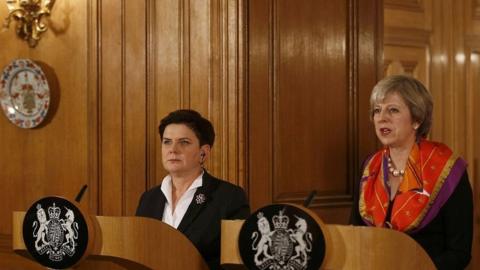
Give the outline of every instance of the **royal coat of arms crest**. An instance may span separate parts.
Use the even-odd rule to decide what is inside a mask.
[[[48,254],[49,259],[53,261],[62,261],[65,256],[73,256],[75,253],[76,241],[78,238],[78,224],[75,220],[74,212],[66,207],[64,216],[66,218],[61,218],[62,209],[54,204],[48,208],[48,218],[41,204],[37,204],[37,213],[36,211],[37,219],[32,223],[33,231],[33,236],[35,240],[35,249],[39,255]]]
[[[307,223],[305,219],[295,216],[296,220],[294,229],[289,228],[290,218],[284,214],[284,210],[280,210],[278,215],[274,215],[271,221],[274,228],[272,231],[269,220],[264,215],[262,211],[257,214],[257,225],[258,231],[254,231],[251,236],[252,242],[252,249],[255,253],[254,258],[254,263],[259,269],[278,270],[302,270],[307,268],[308,263],[312,249],[312,233],[308,232]]]
[[[326,251],[326,246],[325,237],[321,228],[322,222],[313,211],[306,208],[292,204],[272,204],[261,208],[245,220],[239,233],[238,244],[240,255],[243,263],[248,269],[271,270],[316,270],[320,268],[325,257]]]

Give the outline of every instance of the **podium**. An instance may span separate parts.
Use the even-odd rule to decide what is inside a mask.
[[[124,217],[90,216],[92,223],[93,237],[88,241],[93,241],[91,250],[88,251],[88,257],[94,257],[99,258],[104,261],[110,261],[121,265],[125,264],[130,270],[132,265],[138,265],[138,269],[160,269],[171,270],[178,269],[207,270],[208,268],[205,262],[198,251],[190,241],[180,232],[168,225],[153,219],[138,217]],[[24,256],[28,256],[25,244],[23,238],[22,226],[25,216],[25,212],[13,212],[13,223],[12,244],[14,251]],[[81,261],[78,266],[81,267]]]
[[[326,239],[326,255],[322,265],[321,269],[356,269],[360,270],[381,269],[410,269],[435,270],[436,268],[425,250],[411,238],[405,234],[394,230],[380,228],[355,226],[337,225],[323,225],[322,229]],[[243,265],[237,245],[239,233],[244,221],[228,221],[224,220],[222,223],[222,239],[221,264],[227,269],[247,269]],[[409,258],[405,260],[401,260],[398,258]]]
[[[291,266],[295,269],[407,269],[436,269],[430,258],[423,248],[407,235],[397,231],[381,228],[338,225],[325,225],[313,211],[297,205],[287,204],[276,204],[259,209],[245,221],[237,220],[222,220],[221,229],[221,254],[220,263],[226,269],[246,269],[245,265],[249,265],[254,269],[265,269],[270,265],[278,264]],[[44,265],[44,256],[54,260],[63,257],[69,259],[77,257],[71,265],[82,270],[82,260],[89,259],[113,262],[129,269],[196,270],[207,270],[208,266],[196,248],[183,234],[172,227],[154,219],[139,217],[122,217],[88,216],[79,208],[76,213],[70,211],[77,206],[66,200],[68,204],[60,207],[61,200],[57,197],[48,197],[37,202],[26,212],[13,212],[12,246],[15,252],[30,258],[29,253]],[[94,263],[86,262],[84,267],[98,269]],[[78,230],[78,224],[82,224],[89,229],[82,231]],[[47,219],[44,205],[49,205]],[[81,232],[86,236],[80,239]],[[41,226],[48,227],[42,231]],[[404,261],[398,258],[409,258]]]

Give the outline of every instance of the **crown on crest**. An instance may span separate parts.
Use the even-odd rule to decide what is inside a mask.
[[[284,210],[280,210],[279,213],[279,215],[274,215],[272,219],[275,229],[287,229],[288,227],[289,221],[289,217],[284,215],[283,214]]]
[[[51,205],[48,209],[48,214],[51,220],[52,219],[57,219],[59,218],[61,213],[61,209],[60,208],[55,206],[55,204],[54,202],[52,207]]]

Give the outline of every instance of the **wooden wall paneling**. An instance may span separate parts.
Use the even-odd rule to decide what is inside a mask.
[[[451,97],[444,94],[443,91],[444,87],[449,87],[445,72],[446,72],[449,63],[447,46],[448,42],[444,28],[446,25],[446,15],[440,4],[435,2],[436,4],[432,6],[432,12],[433,14],[432,25],[436,28],[432,29],[431,45],[430,49],[431,53],[431,67],[430,71],[431,77],[430,84],[430,88],[435,106],[434,112],[435,116],[430,134],[431,138],[439,141],[443,140],[444,143],[451,143],[451,135],[449,140],[445,133],[448,132],[448,128],[444,123],[452,114],[448,112],[448,108],[443,104],[451,100]]]
[[[480,39],[476,39],[476,43],[467,45],[467,50],[469,57],[467,58],[466,73],[467,77],[466,81],[467,85],[467,102],[466,106],[467,110],[467,145],[469,145],[466,157],[469,163],[468,172],[469,170],[470,181],[473,189],[474,207],[474,234],[472,250],[473,255],[471,265],[479,267],[480,263],[480,257],[475,254],[480,254],[480,180],[480,166],[480,143],[477,138],[480,138],[479,109],[476,105],[480,103],[480,95],[478,89],[480,89]]]
[[[122,215],[125,211],[123,203],[125,178],[124,177],[124,151],[125,143],[123,135],[124,130],[125,116],[124,106],[125,102],[125,73],[124,69],[125,57],[125,40],[123,36],[125,28],[124,13],[125,5],[125,1],[121,1],[109,0],[111,1],[100,1],[100,7],[101,21],[99,25],[101,42],[100,55],[100,83],[99,87],[100,133],[100,145],[101,149],[100,162],[101,166],[100,175],[101,180],[99,189],[100,195],[99,207],[101,215]]]
[[[387,25],[387,19],[385,19],[385,23],[384,36],[383,40],[385,45],[392,45],[410,47],[424,47],[430,45],[430,40],[431,30],[420,29],[416,29],[400,27],[391,27]]]
[[[149,114],[153,114],[149,123],[148,130],[155,130],[155,134],[151,134],[151,142],[148,144],[150,153],[149,158],[155,157],[154,169],[150,177],[148,189],[159,184],[165,175],[161,158],[161,142],[158,133],[158,125],[161,119],[170,112],[176,109],[185,107],[183,99],[184,54],[182,44],[185,35],[182,27],[184,24],[183,7],[184,1],[170,0],[164,0],[160,1],[155,1],[155,13],[150,23],[153,25],[151,36],[154,55],[148,56],[151,60],[153,68],[153,76],[149,79],[153,81],[153,90],[149,95],[154,97],[155,103],[151,104]]]
[[[208,84],[205,88],[206,92],[207,102],[203,104],[207,105],[206,116],[211,120],[215,130],[216,135],[212,153],[205,167],[210,172],[219,177],[225,179],[228,168],[221,165],[228,160],[228,155],[226,141],[228,133],[226,133],[229,124],[223,121],[228,115],[228,104],[225,108],[228,87],[225,86],[224,82],[229,82],[222,77],[228,74],[226,66],[228,53],[225,49],[225,43],[228,39],[228,32],[224,33],[223,31],[226,26],[224,12],[227,4],[226,1],[213,0],[209,2],[208,11],[209,19],[205,25],[209,34],[207,47],[209,54],[207,60],[209,64],[202,67],[208,66],[206,79],[203,80]]]
[[[365,158],[376,149],[376,138],[369,114],[369,99],[372,88],[383,75],[383,23],[383,1],[363,1],[349,1],[349,25],[348,29],[349,65],[348,69],[349,75],[349,102],[348,111],[349,119],[348,130],[349,136],[348,140],[347,187],[344,197],[351,201],[351,194],[361,174],[360,167]],[[343,202],[330,204],[334,207],[316,208],[321,217],[332,223],[348,223],[351,210],[350,205],[343,200]]]
[[[88,147],[88,191],[82,201],[88,201],[89,206],[88,209],[92,215],[97,215],[99,210],[99,186],[100,178],[99,171],[100,167],[99,160],[99,142],[100,138],[99,133],[99,102],[98,98],[99,82],[99,52],[97,48],[100,46],[98,35],[99,16],[98,9],[98,2],[95,0],[89,0],[87,3],[87,41],[87,72],[88,76],[87,85],[87,100],[86,104],[87,108],[88,129],[87,133]]]
[[[442,141],[453,148],[454,150],[463,155],[465,154],[465,121],[464,123],[465,114],[463,110],[465,97],[464,72],[463,66],[465,61],[464,46],[464,26],[462,17],[463,4],[457,1],[439,1],[433,3],[433,25],[431,50],[432,54],[431,84],[430,88],[434,99],[435,109],[434,113],[435,117],[431,135],[434,140]],[[455,19],[461,13],[461,17]]]
[[[190,1],[190,56],[188,60],[190,68],[189,89],[190,94],[189,99],[190,108],[198,111],[212,122],[216,133],[215,141],[211,155],[205,166],[208,171],[214,175],[222,177],[222,161],[224,157],[224,148],[225,150],[223,131],[224,126],[222,104],[224,100],[224,94],[222,86],[222,73],[218,72],[222,67],[223,59],[222,48],[219,44],[222,42],[221,15],[222,9],[218,7],[222,1]],[[218,73],[214,75],[215,69]]]
[[[421,29],[426,30],[431,29],[432,25],[432,12],[431,8],[432,2],[435,2],[437,0],[411,0],[407,1],[399,0],[384,0],[385,5],[384,14],[384,25],[390,27],[395,27],[417,29]]]
[[[146,99],[147,95],[146,78],[147,69],[146,56],[146,16],[148,4],[148,0],[142,1],[125,1],[124,12],[128,13],[123,17],[124,25],[124,36],[125,44],[123,49],[125,56],[124,62],[125,90],[125,100],[123,105],[125,113],[124,128],[124,141],[125,147],[124,152],[125,158],[124,165],[125,182],[123,187],[125,191],[122,200],[124,204],[124,209],[123,215],[134,215],[138,204],[138,199],[145,189],[146,173],[146,109]]]
[[[257,0],[248,2],[248,85],[248,164],[249,198],[252,211],[273,202],[272,190],[273,186],[273,147],[271,139],[273,135],[273,125],[272,121],[273,113],[273,106],[272,102],[273,92],[270,90],[272,86],[273,78],[271,71],[273,67],[272,56],[273,49],[271,40],[273,36],[271,29],[273,24],[272,19],[272,1],[266,0]]]
[[[15,32],[15,22],[12,22],[9,30],[0,32],[2,43],[0,47],[0,69],[16,58],[30,58],[42,67],[48,79],[51,93],[51,104],[45,122],[35,129],[22,129],[14,126],[4,116],[0,116],[0,147],[3,153],[0,158],[0,180],[2,185],[0,196],[4,201],[0,210],[0,214],[5,218],[0,220],[0,268],[11,269],[17,266],[10,266],[18,262],[18,269],[39,269],[11,252],[11,213],[15,210],[26,210],[35,200],[48,195],[59,195],[73,199],[83,184],[97,185],[97,179],[90,179],[90,169],[89,150],[90,141],[87,136],[89,128],[88,120],[90,112],[87,106],[90,91],[88,82],[92,79],[87,67],[91,64],[88,49],[89,39],[87,35],[88,27],[87,20],[92,2],[86,1],[77,2],[67,1],[59,1],[55,6],[49,21],[49,28],[35,49],[31,49],[25,42],[17,38]],[[91,206],[94,194],[86,193],[82,204]],[[0,18],[4,19],[7,15],[6,5],[1,5],[0,10]]]
[[[213,34],[210,25],[212,20],[211,7],[213,1],[205,0],[198,1],[194,0],[188,0],[188,9],[184,15],[189,18],[188,25],[189,32],[188,37],[188,44],[185,48],[189,50],[189,54],[187,59],[189,68],[189,76],[184,78],[188,83],[189,87],[185,89],[188,94],[186,98],[190,108],[197,110],[203,115],[209,117],[217,115],[211,111],[211,106],[221,102],[221,91],[214,91],[211,86],[211,78],[210,74],[212,66],[211,55],[211,38]]]
[[[146,177],[144,185],[144,189],[146,190],[153,186],[156,182],[157,163],[156,150],[156,146],[158,134],[157,121],[157,114],[156,110],[157,98],[156,88],[157,80],[156,74],[157,62],[157,51],[156,43],[158,24],[156,16],[157,14],[157,1],[153,0],[147,0],[147,5],[145,14],[146,18],[146,98],[146,135],[145,139],[146,163],[146,168],[145,169]]]
[[[168,113],[179,108],[191,108],[197,110],[212,121],[216,130],[216,139],[211,158],[206,164],[206,168],[213,174],[233,182],[241,184],[245,180],[240,180],[237,170],[243,159],[238,157],[240,141],[242,135],[241,122],[238,117],[242,111],[241,107],[244,102],[239,99],[243,92],[241,85],[238,81],[242,73],[238,66],[240,62],[239,55],[243,40],[239,38],[241,17],[244,12],[238,10],[243,8],[242,1],[234,0],[190,1],[165,1],[155,2],[156,10],[153,23],[156,30],[152,35],[155,56],[151,58],[154,82],[148,85],[154,85],[154,93],[148,94],[155,97],[156,103],[150,105],[149,112],[153,111],[156,117],[150,117],[148,130],[157,129],[159,121]],[[154,180],[150,180],[149,187],[158,184],[165,174],[161,161],[161,145],[158,135],[150,134],[149,157],[155,159]]]
[[[466,10],[471,10],[475,19],[480,19],[480,1],[478,0],[472,0],[467,3],[469,3],[473,4],[473,8],[472,9],[468,9]]]
[[[238,38],[240,31],[239,19],[242,13],[238,10],[242,8],[241,1],[223,0],[216,0],[212,1],[191,1],[190,6],[190,43],[190,107],[199,111],[211,120],[216,130],[216,139],[211,158],[205,167],[215,175],[232,182],[239,184],[245,180],[239,180],[237,171],[239,166],[238,151],[239,138],[242,134],[240,121],[238,117],[239,109],[243,103],[238,98],[242,91],[237,83],[239,74],[238,67],[239,63],[238,52],[242,45]]]
[[[138,202],[138,198],[144,190],[146,159],[145,147],[146,139],[146,33],[145,17],[146,7],[146,1],[132,3],[125,1],[101,1],[101,39],[102,45],[100,55],[101,64],[99,97],[100,115],[101,178],[99,207],[101,215],[133,215]]]
[[[87,98],[87,71],[86,67],[87,59],[85,32],[87,4],[83,3],[68,4],[63,2],[55,6],[58,16],[67,16],[71,24],[61,25],[69,29],[59,33],[49,31],[45,34],[36,49],[30,49],[26,43],[16,37],[13,23],[10,30],[1,33],[2,45],[0,49],[0,63],[1,69],[16,58],[29,58],[40,64],[43,68],[49,81],[51,94],[51,107],[45,122],[35,129],[22,129],[15,126],[8,121],[6,117],[2,116],[0,122],[0,129],[1,147],[4,154],[0,158],[2,189],[0,193],[5,202],[0,210],[1,215],[9,217],[12,210],[24,210],[35,200],[43,196],[56,194],[71,198],[75,196],[81,186],[88,181],[87,176],[87,141],[86,137],[87,123],[87,110],[85,105]],[[4,219],[0,224],[0,233],[10,234],[11,228],[11,219]],[[6,10],[2,7],[2,19],[6,16]],[[76,9],[77,16],[67,10]],[[53,13],[52,20],[57,17]]]
[[[465,34],[469,35],[478,34],[480,33],[480,2],[477,0],[464,0],[464,16],[465,30]]]
[[[210,102],[209,107],[217,133],[217,137],[214,149],[213,162],[206,165],[213,165],[213,170],[218,176],[231,182],[245,187],[245,174],[244,170],[245,158],[244,153],[245,121],[243,117],[245,104],[244,99],[245,87],[242,80],[244,72],[244,58],[245,42],[244,37],[245,17],[245,5],[243,0],[223,0],[219,1],[211,1],[211,21],[210,60],[211,64],[210,77],[210,92],[209,96],[218,97]]]
[[[358,126],[359,113],[366,117],[363,123],[368,122],[368,103],[360,104],[359,95],[369,94],[379,75],[376,65],[381,63],[378,53],[381,46],[375,22],[382,11],[382,4],[378,1],[354,1],[340,2],[318,1],[285,2],[269,1],[249,1],[249,96],[248,100],[249,118],[249,181],[251,202],[254,209],[268,203],[291,202],[301,203],[312,188],[320,192],[313,206],[327,222],[347,222],[354,179],[356,175],[354,164],[358,162],[360,151],[358,146],[364,143],[370,147],[361,149],[362,153],[373,151],[374,143],[373,136],[349,132]],[[367,70],[375,72],[358,74],[363,64]],[[361,107],[366,112],[358,112]],[[366,56],[360,59],[362,52]],[[359,78],[366,79],[360,83]],[[369,99],[362,98],[364,103]]]
[[[228,161],[224,164],[228,169],[226,178],[248,190],[247,175],[246,168],[247,148],[246,137],[247,139],[246,126],[247,117],[246,108],[247,86],[246,82],[247,54],[247,0],[237,0],[235,1],[228,1],[228,5],[226,9],[228,16],[226,20],[228,27],[225,31],[228,33],[228,40],[226,43],[228,55],[227,75],[228,83],[228,101],[226,105],[229,109],[228,117],[224,120],[229,123],[228,130]]]
[[[420,13],[424,11],[423,5],[423,1],[421,0],[384,0],[384,7],[389,8],[400,10],[404,10],[416,12],[420,12]]]
[[[463,0],[466,2],[464,3],[465,9],[465,16],[464,16],[466,27],[466,33],[469,34],[480,34],[480,1],[478,0]]]
[[[454,151],[463,156],[470,165],[468,168],[475,198],[475,226],[471,269],[478,267],[478,252],[480,245],[478,233],[480,227],[478,207],[478,195],[477,148],[478,128],[476,116],[478,112],[474,105],[478,99],[477,95],[479,70],[477,60],[479,44],[480,22],[476,16],[476,8],[479,2],[475,0],[456,1],[448,0],[442,0],[426,5],[425,13],[431,12],[432,23],[425,22],[424,25],[431,24],[431,28],[417,29],[411,26],[400,28],[391,25],[395,25],[393,18],[385,19],[386,30],[385,47],[385,55],[389,66],[409,57],[421,59],[421,52],[419,51],[416,58],[413,53],[414,48],[423,48],[422,42],[427,50],[426,82],[434,98],[434,121],[431,134],[433,140],[441,141],[452,147]],[[428,42],[422,41],[427,34],[431,35]],[[407,35],[408,32],[416,33],[416,38]],[[407,21],[413,19],[407,16],[402,20]],[[386,9],[395,9],[390,6],[386,6]],[[413,74],[417,77],[421,75]]]
[[[274,2],[273,7],[273,53],[273,110],[273,167],[273,202],[302,202],[308,195],[310,190],[319,190],[319,197],[342,195],[348,189],[346,164],[347,159],[348,123],[344,120],[348,119],[348,75],[346,71],[347,63],[347,30],[348,6],[343,2],[311,1],[301,2]],[[334,133],[328,132],[333,129]]]
[[[453,128],[455,132],[454,136],[454,144],[451,145],[455,151],[465,157],[467,154],[467,121],[467,114],[466,105],[467,99],[466,76],[466,72],[465,65],[466,61],[465,46],[465,25],[464,16],[465,18],[464,5],[465,1],[451,1],[452,19],[452,40],[453,40],[451,57],[452,56],[453,79],[454,103],[455,101],[453,114],[455,116]]]
[[[401,73],[408,74],[413,76],[421,81],[428,87],[429,83],[428,49],[428,44],[425,44],[424,48],[400,46],[385,45],[384,50],[384,55],[386,60],[391,63],[387,66],[386,75],[400,74],[395,70],[390,69],[400,68]]]
[[[351,39],[355,39],[355,33],[359,33],[357,38],[357,42],[350,42],[351,50],[358,50],[353,55],[354,59],[358,57],[358,63],[350,63],[350,76],[351,84],[350,95],[354,95],[353,106],[349,106],[357,110],[350,113],[350,117],[352,117],[351,124],[354,134],[352,139],[349,143],[354,146],[358,144],[358,148],[352,147],[355,151],[351,154],[353,157],[351,163],[351,172],[350,176],[356,182],[361,175],[360,167],[363,162],[377,147],[377,139],[373,125],[370,119],[370,95],[374,86],[383,76],[384,47],[383,42],[384,25],[382,23],[384,20],[383,1],[373,1],[363,0],[358,2],[358,26],[352,25],[353,29],[359,29],[355,31],[350,31]],[[357,89],[354,86],[358,84]]]
[[[102,15],[101,32],[102,52],[101,50],[100,97],[100,116],[101,130],[100,134],[101,160],[100,212],[105,215],[130,215],[134,214],[140,194],[145,190],[146,174],[146,93],[147,89],[146,76],[146,11],[147,1],[132,3],[125,1],[103,1],[101,8]]]
[[[418,1],[407,1],[385,0],[384,9],[385,9],[384,22],[384,43],[385,75],[402,74],[409,74],[423,82],[430,90],[439,104],[443,96],[434,94],[441,82],[436,85],[430,85],[430,79],[431,47],[430,47],[432,31],[432,27],[437,27],[436,22],[432,23],[432,0]],[[436,63],[443,61],[444,55],[440,53],[436,52],[434,47],[433,54],[435,58],[432,60]],[[441,130],[441,126],[434,125],[434,130],[432,134],[439,133],[435,130]],[[432,38],[432,44],[443,37],[438,36]],[[435,112],[438,112],[436,104]],[[432,76],[437,76],[434,72]]]

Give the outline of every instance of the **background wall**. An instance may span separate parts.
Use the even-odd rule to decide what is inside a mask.
[[[133,216],[140,194],[145,190],[159,184],[165,173],[161,165],[157,124],[167,113],[178,108],[194,108],[213,121],[217,135],[212,157],[206,166],[213,174],[244,187],[247,191],[253,210],[268,203],[290,202],[301,203],[312,189],[319,193],[312,206],[327,223],[347,223],[354,183],[362,159],[376,148],[375,137],[368,118],[368,99],[371,89],[382,73],[409,72],[420,78],[432,88],[436,100],[435,123],[432,137],[447,143],[468,158],[472,176],[480,147],[475,143],[479,130],[473,105],[478,99],[478,34],[479,1],[427,0],[423,1],[351,0],[340,1],[316,0],[278,1],[274,0],[149,0],[138,1],[116,0],[63,0],[56,3],[49,21],[50,27],[34,50],[15,36],[13,28],[0,33],[0,68],[17,58],[31,58],[42,66],[49,79],[52,101],[47,121],[36,129],[26,130],[15,127],[4,117],[0,117],[0,196],[3,200],[0,213],[0,244],[0,269],[39,269],[11,252],[11,211],[27,209],[37,198],[54,194],[73,199],[83,184],[90,186],[81,204],[94,215]],[[98,261],[91,261],[84,268],[123,269]],[[464,53],[464,63],[455,63],[458,50]],[[0,5],[0,19],[6,17],[7,7]],[[385,34],[382,19],[385,11]]]
[[[311,206],[327,223],[348,223],[353,187],[361,162],[375,147],[375,136],[369,122],[368,109],[370,91],[381,74],[381,49],[382,6],[380,1],[256,1],[249,2],[249,12],[248,115],[248,177],[250,201],[254,209],[272,202],[278,203],[291,202],[302,204],[312,190],[316,190],[318,195]]]
[[[480,147],[480,107],[475,105],[480,101],[480,86],[479,82],[480,70],[479,54],[480,50],[480,0],[464,0],[460,1],[446,0],[384,0],[384,67],[386,75],[402,73],[411,74],[426,84],[432,93],[434,100],[434,121],[430,135],[431,139],[446,143],[466,159],[469,165],[468,169],[470,180],[474,193],[475,212],[474,223],[475,232],[473,244],[473,259],[471,263],[471,269],[480,269],[480,173],[479,169]]]

